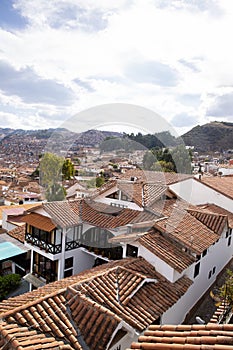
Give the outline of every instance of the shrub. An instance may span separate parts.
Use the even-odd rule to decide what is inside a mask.
[[[0,301],[4,299],[7,295],[9,293],[15,289],[20,285],[21,281],[21,276],[17,274],[8,274],[10,275],[0,276]]]

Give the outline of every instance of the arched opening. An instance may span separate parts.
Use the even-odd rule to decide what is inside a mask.
[[[82,243],[81,241],[82,246],[86,248],[87,250],[103,257],[105,257],[111,260],[117,260],[122,258],[122,253],[123,251],[121,246],[115,244],[109,243],[109,239],[115,236],[108,230],[103,228],[97,227],[92,227],[85,232],[83,233],[82,238]]]

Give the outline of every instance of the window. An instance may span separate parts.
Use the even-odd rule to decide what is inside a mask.
[[[36,252],[34,256],[34,260],[33,273],[35,273],[39,275],[39,276],[45,279],[47,283],[55,281],[57,278],[58,261],[53,261],[37,253]]]
[[[194,272],[194,278],[197,277],[200,271],[200,262],[199,262],[195,265]]]
[[[202,254],[202,258],[203,257],[207,254],[207,249],[205,249]]]
[[[229,227],[226,233],[226,237],[227,239],[230,235],[231,237],[232,229],[230,228]]]
[[[66,235],[66,242],[70,242],[79,241],[81,238],[82,229],[82,225],[78,225],[80,226],[73,227],[68,229]]]
[[[65,269],[68,269],[73,267],[73,257],[72,257],[65,259]]]
[[[126,251],[126,256],[137,257],[138,255],[138,248],[129,244],[127,244]]]
[[[64,271],[64,278],[72,276],[73,272],[73,270],[72,269]]]
[[[208,275],[208,279],[210,279],[212,275],[214,275],[216,271],[216,266],[214,266],[212,270],[210,270]]]
[[[65,260],[64,276],[64,277],[68,277],[73,275],[73,257],[71,257],[66,259]]]
[[[231,244],[231,236],[229,236],[228,239],[228,246],[232,245]]]
[[[84,233],[82,237],[82,244],[90,247],[107,248],[111,248],[112,246],[113,245],[107,241],[114,236],[113,235],[110,231],[97,227],[92,227]]]

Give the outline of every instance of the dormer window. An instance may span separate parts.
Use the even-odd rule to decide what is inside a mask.
[[[132,246],[134,245],[127,244],[126,251],[126,256],[129,257],[137,257],[138,255],[138,247]]]

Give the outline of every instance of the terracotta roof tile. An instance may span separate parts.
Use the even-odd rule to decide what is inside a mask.
[[[233,176],[231,175],[227,175],[229,176],[224,176],[218,177],[220,176],[206,177],[202,177],[201,181],[196,179],[196,180],[201,182],[222,194],[232,199],[233,199]]]
[[[21,220],[26,223],[35,227],[42,230],[49,232],[55,229],[56,227],[56,226],[50,218],[46,216],[36,213],[31,213],[26,215],[21,219]]]
[[[216,214],[204,212],[200,210],[188,209],[188,212],[198,220],[214,232],[220,235],[221,235],[222,232],[224,228],[227,224],[228,223],[227,216],[225,215]]]
[[[79,200],[76,200],[72,201],[58,201],[43,203],[43,207],[46,212],[50,215],[53,222],[57,225],[61,227],[70,227],[76,225],[80,222],[80,202]]]
[[[25,225],[22,226],[18,227],[16,227],[16,228],[9,231],[8,230],[8,235],[14,238],[23,243],[24,243],[25,239]]]
[[[223,325],[217,324],[219,325],[206,324],[208,325],[167,325],[149,326],[142,336],[139,336],[138,341],[131,344],[131,349],[198,349],[215,349],[224,350],[231,349],[233,345],[233,325]]]
[[[201,209],[203,212],[210,213],[218,214],[223,215],[228,217],[228,219],[229,227],[233,228],[233,213],[229,212],[229,211],[214,204],[211,204],[210,203],[206,204],[198,205],[197,208]]]
[[[160,231],[166,234],[171,236],[171,238],[175,240],[184,246],[190,249],[197,254],[201,253],[208,248],[219,239],[219,235],[210,229],[204,224],[198,220],[188,212],[189,204],[184,201],[180,200],[176,200],[170,199],[171,200],[162,201],[158,202],[153,205],[153,210],[157,211],[162,209],[165,218],[155,223],[154,227]]]
[[[173,241],[169,237],[165,237],[161,234],[155,230],[153,230],[145,234],[139,238],[138,237],[138,242],[154,254],[163,260],[172,267],[179,272],[181,272],[189,266],[193,264],[195,260],[193,256],[187,253],[182,250],[182,246]]]
[[[99,227],[106,228],[115,228],[119,226],[123,226],[129,223],[134,219],[140,214],[140,211],[132,210],[133,209],[124,208],[118,211],[117,211],[116,215],[114,214],[109,214],[101,212],[101,211],[97,210],[99,204],[99,206],[100,210],[102,210],[102,204],[96,203],[89,201],[86,200],[82,202],[82,218],[84,222],[87,222]]]
[[[130,169],[125,173],[120,176],[120,179],[129,180],[131,179],[131,177],[137,178],[137,181],[142,181],[148,183],[160,183],[164,185],[168,185],[194,177],[192,176],[194,175],[184,174],[175,173],[161,172],[152,171],[137,169]]]
[[[15,346],[31,349],[48,348],[70,345],[70,349],[81,349],[84,342],[92,350],[100,349],[104,350],[109,342],[113,332],[123,320],[131,326],[141,331],[175,303],[186,291],[192,283],[188,278],[184,277],[173,284],[157,273],[153,267],[142,258],[129,258],[109,263],[84,272],[78,275],[43,286],[32,292],[5,300],[0,305],[2,323],[0,323],[0,341],[3,342],[3,338],[15,340]],[[23,332],[33,332],[33,344],[26,344],[26,337],[22,338]],[[17,337],[21,332],[21,338]]]
[[[12,205],[0,206],[0,220],[2,220],[2,215],[3,211],[8,210],[16,209],[17,210],[20,208],[24,208],[25,211],[30,209],[33,208],[41,206],[41,203],[39,202],[37,203],[28,204],[16,205]]]

